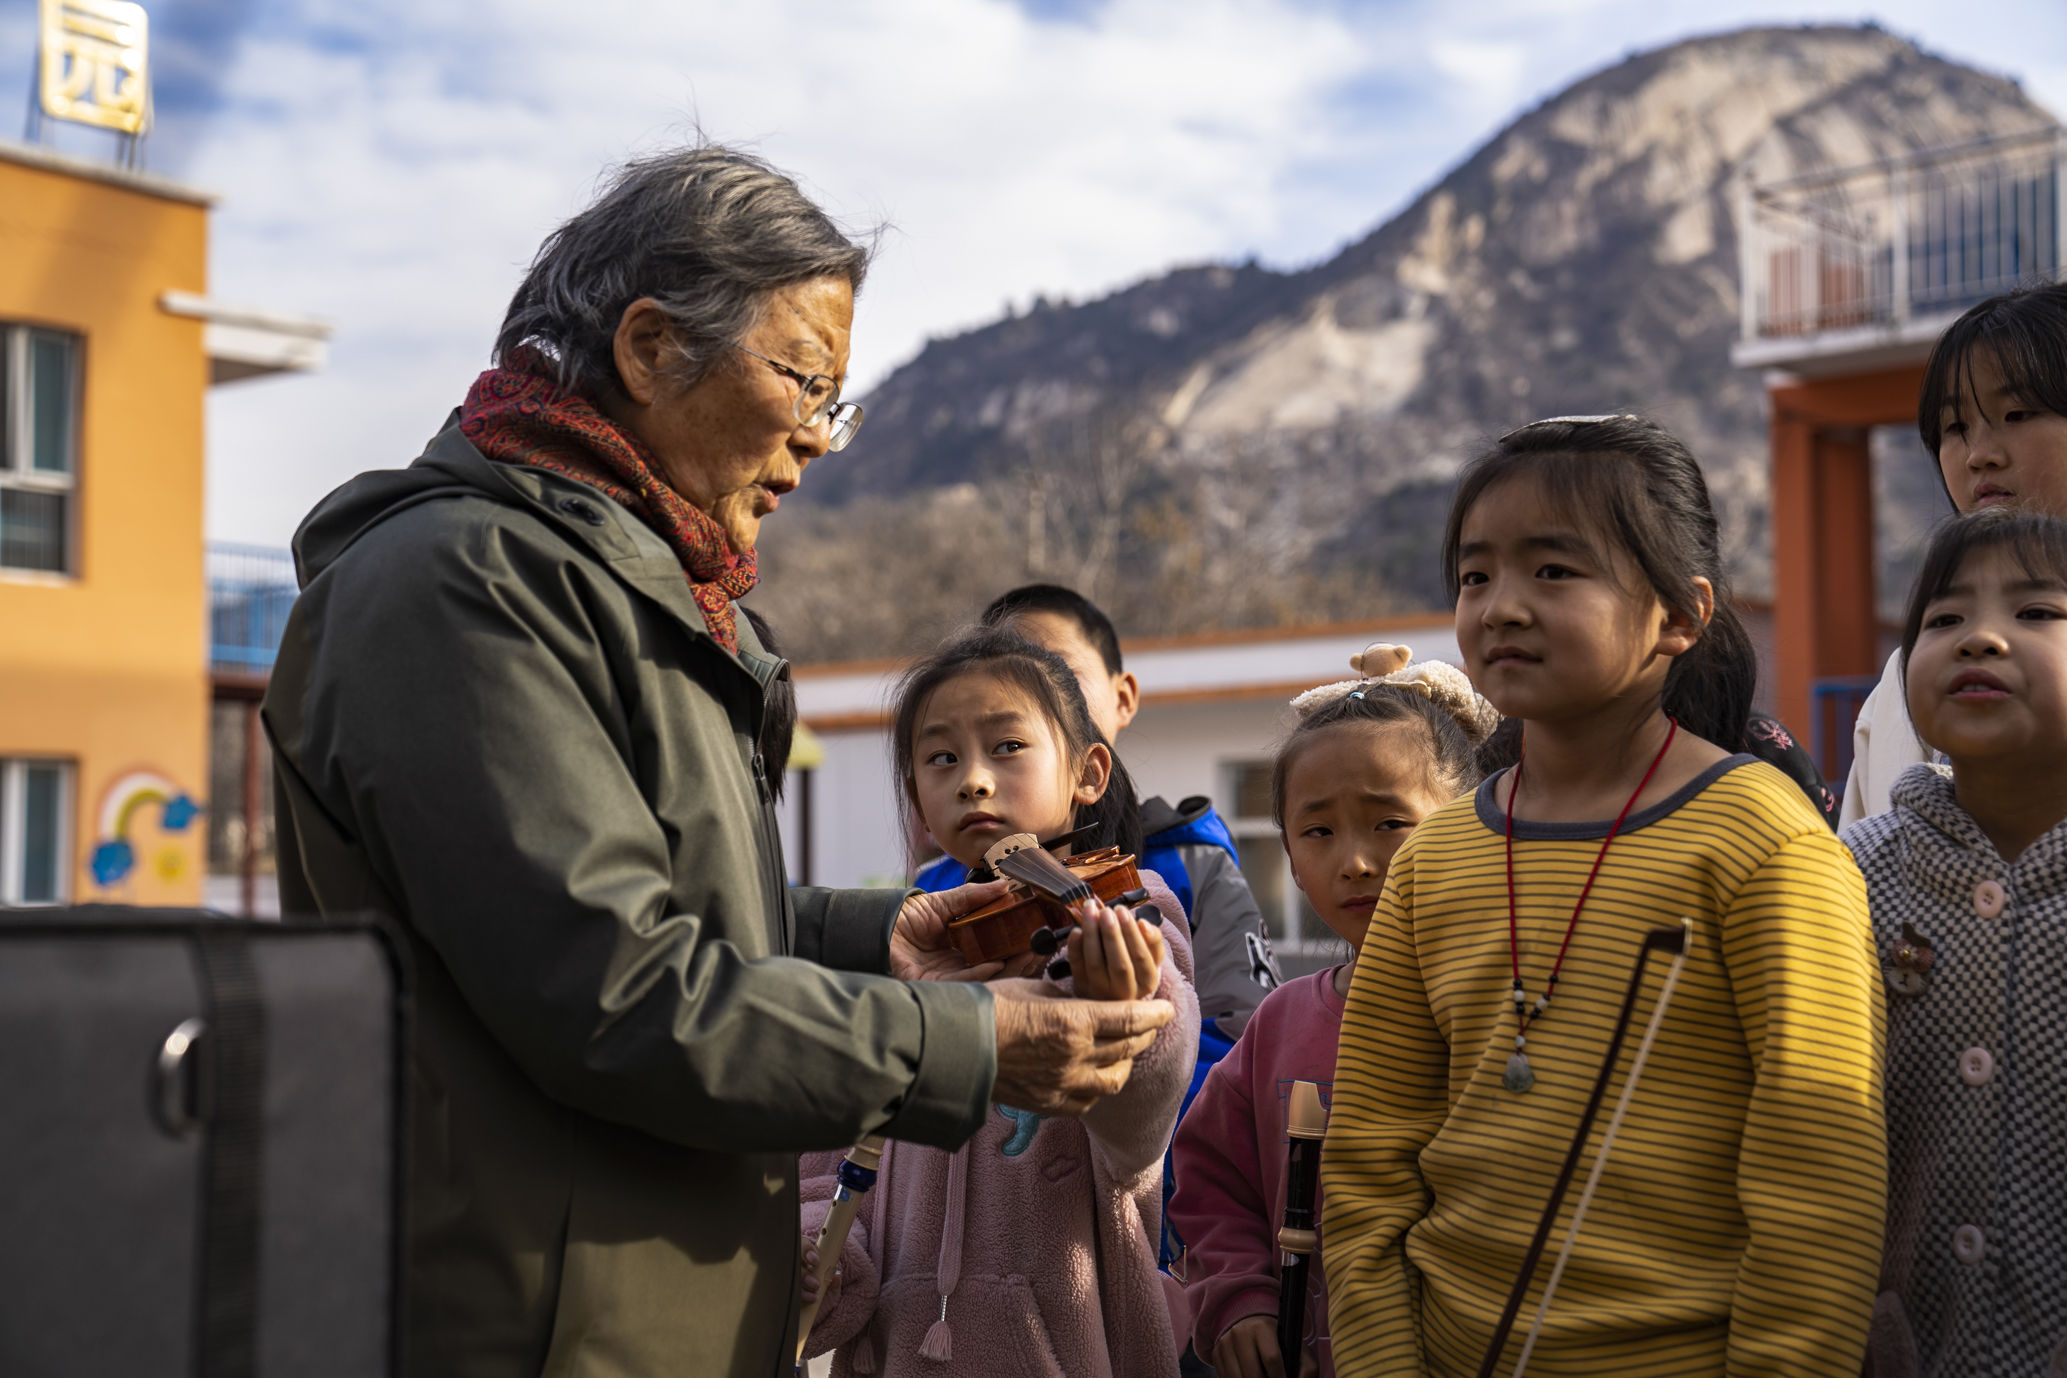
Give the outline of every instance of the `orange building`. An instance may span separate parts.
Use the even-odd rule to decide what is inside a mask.
[[[209,196],[153,177],[34,148],[0,145],[0,904],[88,902],[195,904],[201,895],[210,690],[203,524],[204,390],[215,382],[319,363],[327,328],[222,309],[205,298]]]
[[[1743,320],[1733,361],[1765,372],[1770,413],[1773,574],[1774,707],[1782,721],[1806,727],[1814,753],[1834,788],[1842,785],[1850,768],[1852,727],[1859,706],[1882,670],[1870,430],[1881,425],[1914,428],[1924,365],[1937,336],[1966,308],[2010,288],[2060,278],[2067,258],[2067,135],[2048,129],[1744,188],[1739,215]]]

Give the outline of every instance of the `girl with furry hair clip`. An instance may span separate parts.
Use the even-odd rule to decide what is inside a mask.
[[[1177,1131],[1172,1219],[1187,1244],[1184,1272],[1195,1349],[1209,1357],[1220,1378],[1330,1378],[1334,1371],[1328,1340],[1326,1290],[1321,1269],[1310,1269],[1303,1355],[1282,1356],[1277,1339],[1280,1285],[1277,1227],[1284,1218],[1288,1093],[1297,1080],[1318,1083],[1326,1100],[1352,962],[1281,985],[1265,998],[1231,1052],[1213,1068]],[[1294,879],[1325,924],[1355,952],[1362,945],[1392,855],[1421,819],[1478,784],[1477,750],[1499,719],[1457,668],[1437,661],[1412,664],[1405,646],[1373,645],[1351,662],[1366,677],[1312,689],[1292,702],[1300,719],[1276,752],[1272,781],[1273,811]]]

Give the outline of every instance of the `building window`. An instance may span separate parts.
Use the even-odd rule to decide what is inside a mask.
[[[71,769],[67,763],[43,760],[0,760],[0,905],[59,905],[67,901],[69,884]]]
[[[1320,952],[1341,943],[1323,923],[1294,882],[1277,827],[1271,817],[1271,763],[1267,761],[1226,762],[1221,769],[1226,788],[1222,797],[1233,804],[1225,816],[1236,843],[1238,862],[1263,917],[1272,943],[1297,953]]]
[[[76,488],[80,342],[77,336],[31,327],[0,325],[0,568],[63,574],[71,571]]]

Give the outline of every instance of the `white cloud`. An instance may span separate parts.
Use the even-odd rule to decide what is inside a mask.
[[[1275,263],[1305,262],[1366,231],[1525,106],[1636,49],[1748,22],[1803,22],[1739,0],[1378,0],[1112,0],[1067,23],[1035,20],[1007,0],[852,0],[847,4],[509,0],[302,0],[292,13],[261,6],[182,177],[227,194],[215,218],[212,291],[226,299],[329,316],[339,332],[325,373],[221,388],[210,398],[210,534],[278,543],[318,496],[357,470],[406,463],[479,370],[508,295],[539,239],[589,195],[600,171],[628,154],[681,138],[698,119],[711,136],[752,143],[849,222],[893,225],[856,320],[854,383],[864,389],[933,336],[979,323],[1040,293],[1081,299],[1180,262],[1259,255]],[[2037,97],[2067,110],[2067,8],[2039,0],[1948,13],[1934,0],[1887,0],[1883,21],[1953,58],[2022,71]],[[1856,22],[1855,11],[1817,6],[1831,21]]]
[[[339,328],[327,373],[222,390],[211,400],[212,533],[277,541],[316,497],[355,470],[406,461],[476,372],[525,259],[549,227],[581,204],[601,168],[635,150],[681,137],[695,118],[715,137],[752,142],[850,222],[893,225],[857,319],[854,382],[863,389],[932,335],[980,322],[1040,291],[1082,296],[1180,260],[1216,257],[1274,240],[1301,206],[1278,185],[1285,168],[1341,142],[1328,94],[1369,63],[1349,24],[1286,2],[1118,0],[1092,26],[1037,23],[997,0],[880,0],[831,11],[803,4],[672,7],[511,5],[488,41],[441,6],[335,9],[325,20],[379,39],[369,47],[263,38],[247,43],[227,87],[235,96],[190,175],[230,193],[215,225],[214,290],[219,296],[329,315]]]

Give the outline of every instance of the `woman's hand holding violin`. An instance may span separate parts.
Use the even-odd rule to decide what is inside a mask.
[[[1011,887],[1004,881],[965,885],[938,893],[916,893],[907,898],[893,927],[890,943],[890,975],[905,980],[984,981],[998,975],[1003,968],[997,961],[971,966],[950,941],[946,921],[1004,897]]]
[[[1077,997],[1107,1001],[1144,1000],[1154,996],[1160,983],[1165,943],[1158,925],[1135,918],[1129,909],[1087,900],[1076,907],[1078,927],[1069,935],[1067,953]]]

